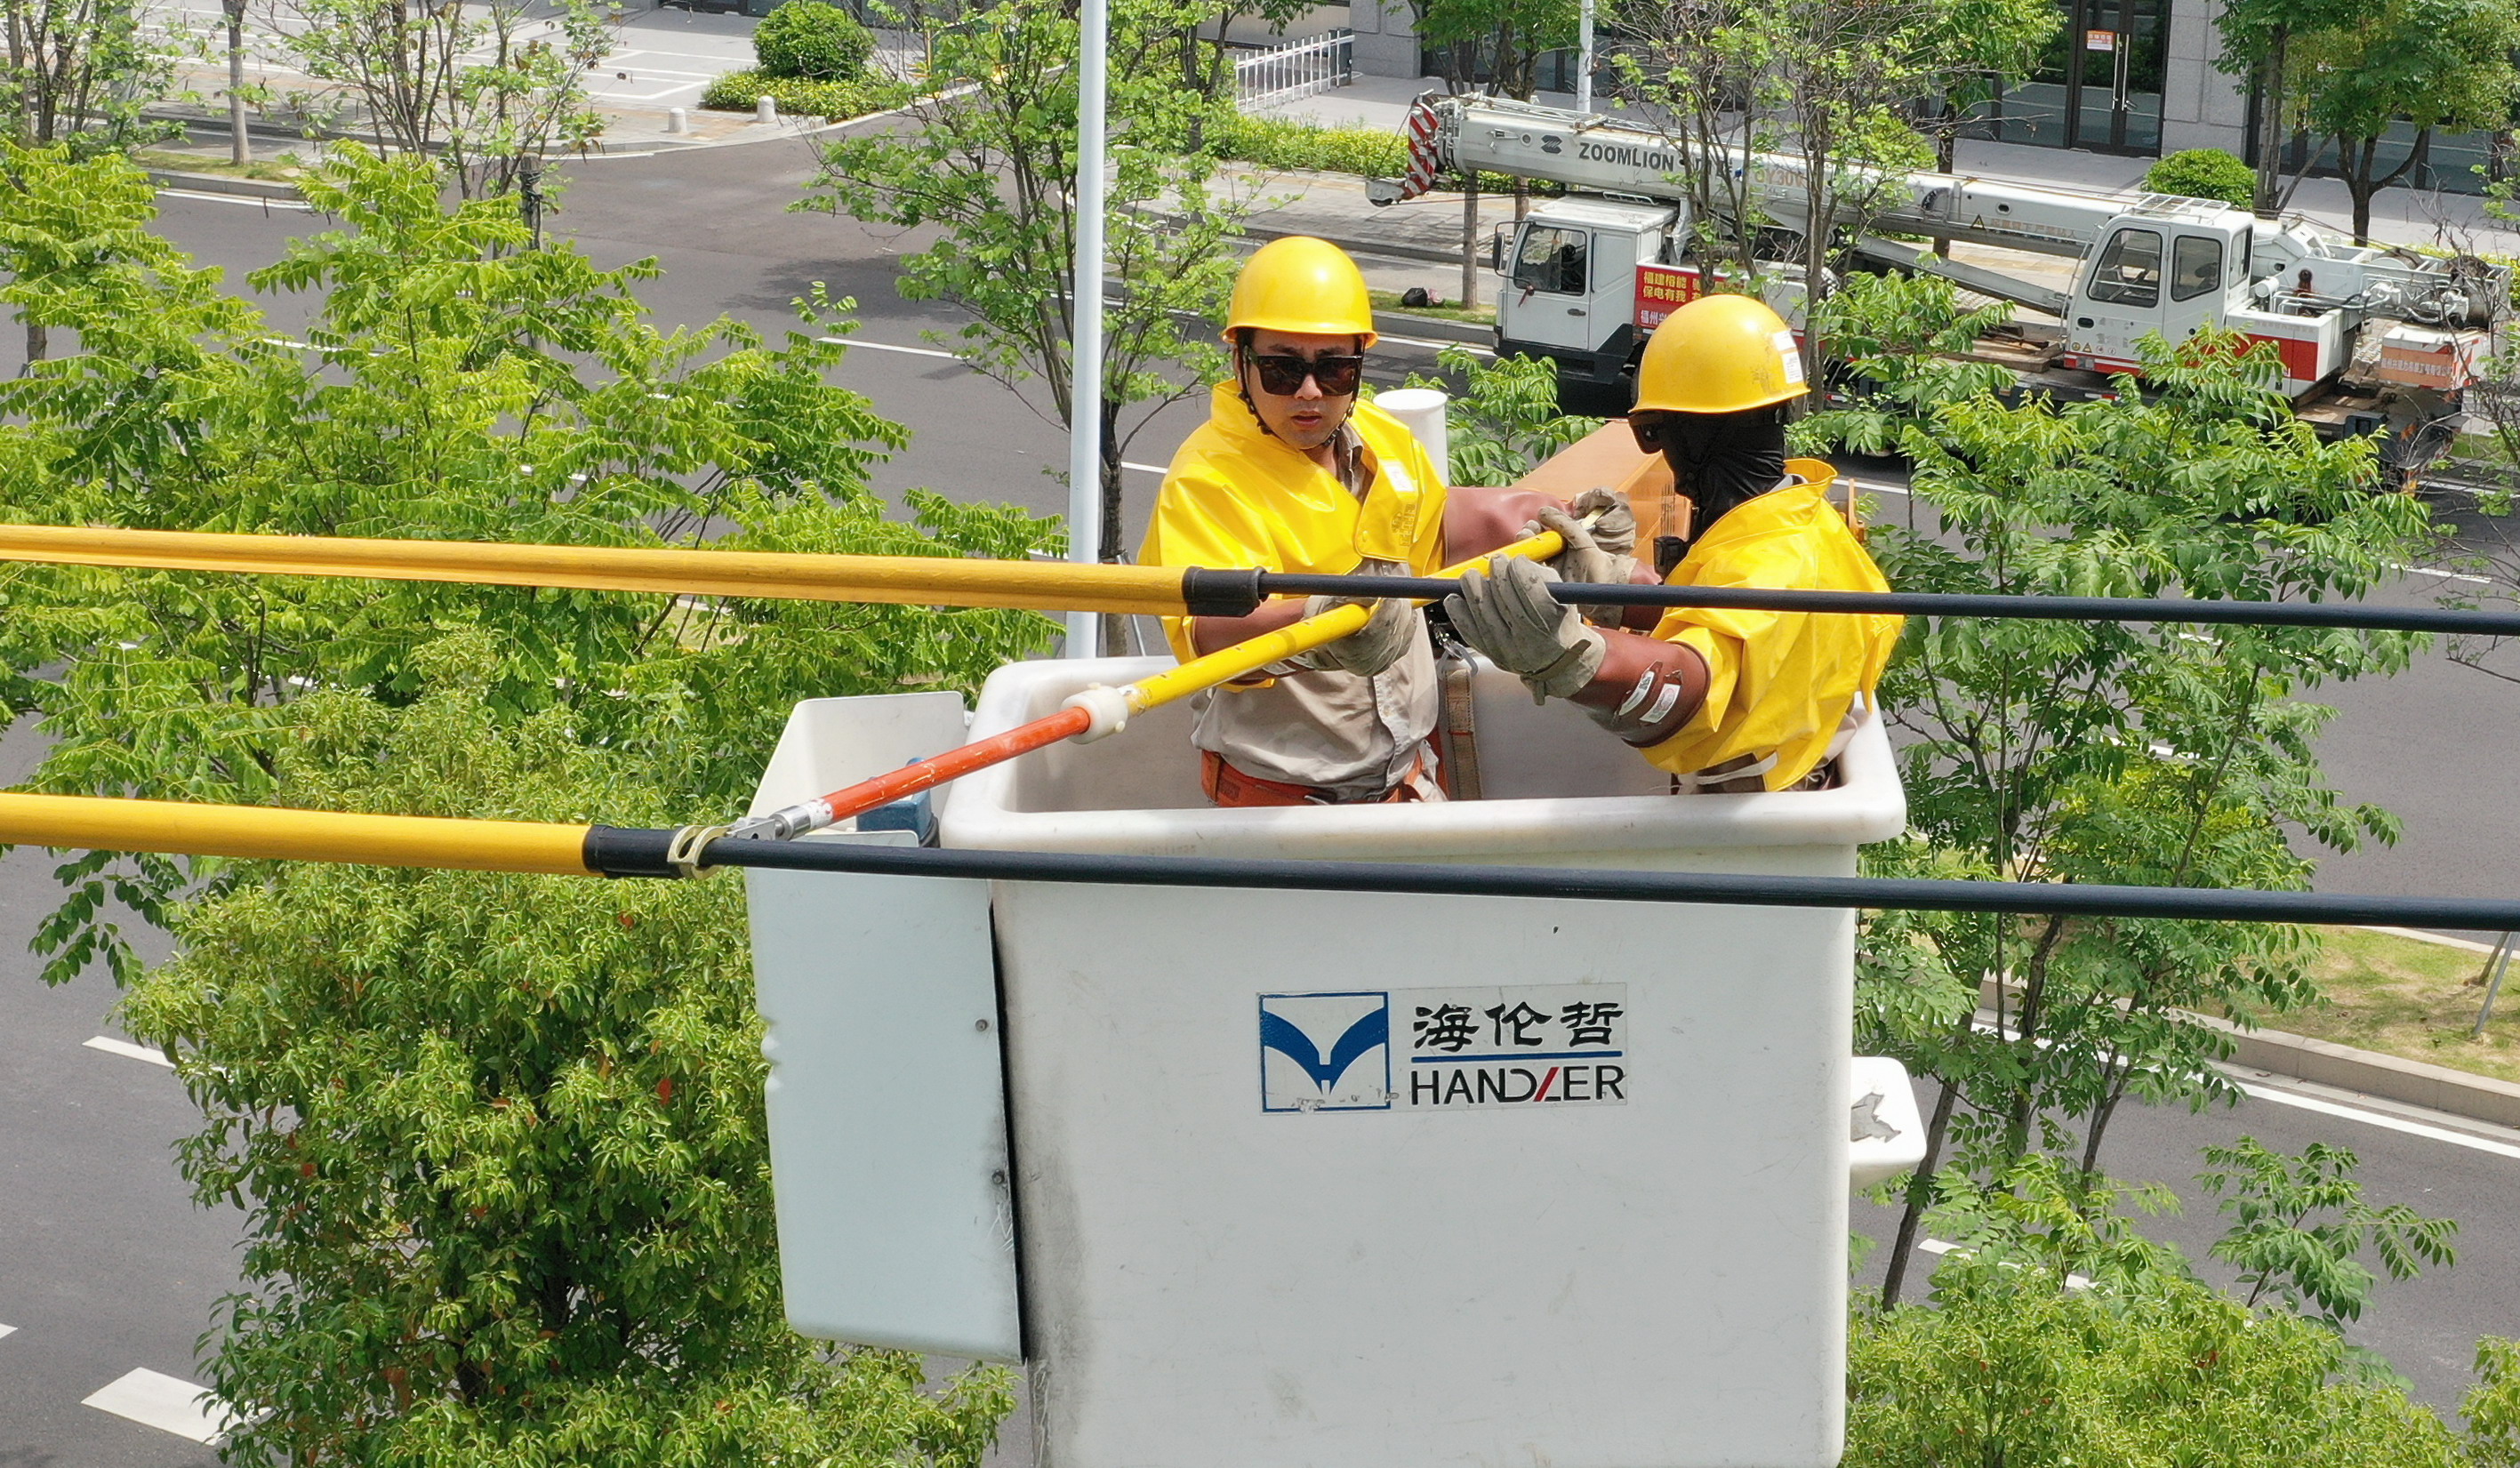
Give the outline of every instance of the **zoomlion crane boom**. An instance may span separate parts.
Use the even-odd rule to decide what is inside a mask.
[[[2438,258],[2361,245],[2299,215],[2270,222],[2227,203],[2167,195],[2106,196],[1942,173],[1853,170],[1838,195],[1861,200],[1863,218],[1831,220],[1856,254],[1884,267],[1941,275],[1965,289],[2055,319],[2057,326],[2020,322],[1980,343],[1980,354],[2016,370],[2032,388],[2068,397],[2108,393],[2108,375],[2138,366],[2138,340],[2154,332],[2173,341],[2210,325],[2275,344],[2297,412],[2333,433],[2398,428],[2402,463],[2417,439],[2442,439],[2496,317],[2507,308],[2510,269],[2469,256]],[[1662,317],[1705,289],[1681,151],[1663,134],[1617,119],[1499,99],[1425,96],[1413,107],[1407,126],[1413,156],[1407,180],[1375,187],[1377,203],[1422,194],[1438,175],[1472,168],[1562,184],[1571,192],[1544,201],[1492,242],[1492,265],[1508,278],[1496,314],[1499,351],[1556,359],[1566,379],[1619,385]],[[1762,225],[1804,234],[1809,211],[1801,157],[1758,153],[1736,162]],[[1906,234],[2071,262],[2064,270],[2024,259],[2014,268],[1936,257],[1889,236]],[[1796,318],[1802,292],[1799,269],[1780,264],[1768,272],[1771,303]]]

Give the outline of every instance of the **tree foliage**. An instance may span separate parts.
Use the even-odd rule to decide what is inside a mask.
[[[2199,1179],[2221,1199],[2219,1207],[2235,1220],[2233,1229],[2213,1246],[2213,1254],[2239,1268],[2250,1306],[2268,1295],[2337,1329],[2359,1317],[2379,1278],[2360,1258],[2369,1252],[2394,1280],[2411,1278],[2425,1265],[2449,1265],[2455,1257],[2450,1241],[2459,1226],[2452,1220],[2427,1217],[2403,1204],[2372,1206],[2352,1175],[2360,1160],[2348,1149],[2313,1141],[2298,1158],[2276,1152],[2244,1135],[2228,1146],[2209,1145],[2204,1154],[2212,1167]]]
[[[265,29],[310,76],[341,85],[361,115],[335,117],[336,124],[367,133],[379,151],[441,156],[449,176],[466,196],[508,193],[528,161],[555,151],[583,150],[601,134],[604,125],[584,84],[584,72],[612,52],[616,11],[594,0],[562,0],[556,16],[537,13],[521,0],[495,0],[485,5],[413,5],[404,0],[290,0]]]
[[[243,1463],[462,1464],[975,1461],[1007,1401],[998,1374],[929,1394],[910,1358],[831,1356],[787,1332],[780,1309],[740,890],[724,882],[678,885],[82,855],[63,867],[71,899],[41,930],[55,978],[101,960],[133,986],[127,1023],[174,1056],[205,1118],[182,1159],[202,1196],[247,1207],[246,1283],[207,1341],[210,1378],[248,1423],[228,1450]],[[636,298],[652,261],[604,271],[567,246],[523,252],[516,212],[491,200],[444,208],[436,164],[340,149],[306,188],[337,228],[300,237],[252,285],[314,298],[302,336],[287,337],[150,228],[155,193],[126,161],[18,150],[6,161],[27,187],[0,198],[0,294],[81,347],[0,388],[1,516],[20,521],[277,533],[1023,557],[1057,528],[1010,510],[916,496],[906,523],[867,490],[866,469],[904,435],[831,378],[848,326],[819,291],[780,342],[729,322],[662,332]],[[456,816],[674,823],[738,810],[795,698],[976,682],[1052,633],[1036,614],[25,566],[0,592],[0,690],[53,740],[30,785],[41,790]],[[113,898],[176,932],[182,956],[145,977],[110,917]]]
[[[1102,559],[1121,555],[1120,463],[1133,436],[1164,406],[1196,392],[1223,369],[1213,334],[1238,266],[1232,249],[1242,202],[1217,180],[1214,156],[1198,144],[1203,124],[1225,115],[1215,101],[1180,85],[1180,45],[1212,11],[1181,0],[1120,0],[1110,8],[1105,250],[1107,274],[1119,283],[1103,314],[1102,403],[1072,404],[1077,152],[1076,16],[1061,0],[1011,0],[944,26],[932,38],[929,76],[940,92],[915,109],[912,126],[829,144],[811,193],[797,207],[835,210],[866,221],[935,233],[898,260],[903,295],[956,306],[970,318],[958,333],[928,334],[1064,428],[1079,410],[1102,415]]]
[[[831,81],[853,80],[862,74],[876,47],[873,33],[837,6],[823,0],[787,0],[762,20],[753,32],[754,49],[762,70],[770,75]]]
[[[224,872],[219,895],[174,912],[181,956],[142,980],[122,1007],[130,1031],[166,1050],[206,1121],[180,1152],[199,1198],[248,1210],[243,1291],[227,1299],[211,1381],[245,1425],[227,1445],[228,1461],[249,1465],[343,1461],[389,1465],[812,1463],[976,1462],[1012,1401],[1008,1373],[982,1370],[929,1397],[916,1358],[867,1352],[834,1357],[788,1329],[782,1308],[742,894],[738,883],[599,883],[578,878],[250,863]],[[269,795],[286,806],[478,818],[674,823],[686,800],[658,747],[685,737],[667,719],[609,749],[589,749],[558,707],[516,720],[498,707],[505,653],[484,629],[427,644],[413,658],[425,694],[400,708],[363,692],[320,691],[292,704]]]
[[[2397,831],[2385,812],[2346,802],[2323,780],[2313,743],[2329,711],[2297,695],[2325,682],[2402,669],[2418,640],[2395,634],[1958,619],[1913,622],[1879,697],[1900,730],[1912,831],[1868,857],[1878,873],[2270,889],[2304,886],[2310,867],[2291,843],[2345,849]],[[1871,548],[1894,584],[1912,591],[2345,601],[2367,593],[2428,538],[2426,508],[2411,497],[2377,494],[2369,443],[2320,444],[2276,391],[2272,357],[2212,334],[2144,349],[2144,391],[2064,408],[1976,396],[1939,406],[1901,436],[1939,526],[1876,526]],[[2069,1150],[2094,1174],[2108,1124],[2126,1097],[2202,1105],[2229,1090],[2210,1062],[2225,1055],[2228,1038],[2192,1017],[2228,1007],[2278,1013],[2309,1001],[2313,936],[2281,925],[1887,913],[1869,923],[1861,953],[1859,1045],[1881,1046],[1943,1084],[1928,1134],[1928,1173],[1948,1157],[1974,1174],[1997,1173],[2036,1149]],[[1929,1185],[1918,1177],[1892,1268],[1892,1299]],[[1992,1034],[1973,1023],[1982,996],[2000,1020]]]
[[[1023,556],[1048,528],[1013,512],[914,497],[919,525],[895,521],[864,486],[867,467],[903,438],[859,396],[827,383],[848,327],[823,299],[776,345],[732,321],[664,333],[649,323],[635,293],[653,262],[602,270],[571,248],[522,251],[515,211],[489,200],[442,211],[433,164],[344,151],[307,189],[345,228],[301,237],[254,285],[317,297],[302,339],[286,338],[148,227],[155,200],[147,178],[119,159],[13,155],[27,192],[0,198],[0,295],[36,321],[76,331],[82,351],[0,387],[4,512],[19,522],[608,545],[719,543],[764,549]],[[254,802],[268,797],[291,703],[309,690],[366,689],[399,701],[425,690],[414,652],[452,625],[491,631],[505,654],[488,696],[516,716],[563,707],[591,745],[656,706],[675,708],[707,752],[679,773],[698,811],[737,805],[794,696],[880,690],[940,673],[966,687],[1049,630],[1032,614],[771,602],[698,603],[592,593],[59,568],[20,572],[1,595],[0,650],[11,707],[39,715],[56,743],[34,781],[46,790]],[[147,912],[186,880],[176,864],[85,856],[71,866],[88,905],[118,889]],[[74,909],[45,933],[59,978],[94,957],[132,971],[120,940]]]
[[[1404,386],[1439,389],[1455,395],[1448,409],[1448,481],[1457,485],[1511,485],[1551,456],[1601,426],[1603,420],[1564,414],[1559,409],[1559,386],[1553,362],[1508,355],[1485,362],[1465,348],[1448,345],[1437,353],[1443,377],[1411,374]]]

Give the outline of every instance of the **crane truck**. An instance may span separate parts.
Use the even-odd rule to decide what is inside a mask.
[[[2296,215],[2271,221],[2222,201],[2156,194],[2113,197],[1943,173],[1868,171],[1838,193],[1863,196],[1862,219],[1831,221],[1855,255],[1876,267],[1926,272],[2056,322],[2016,319],[1976,344],[1975,356],[2012,368],[2026,391],[2072,399],[2112,393],[2112,376],[2138,367],[2138,341],[2152,333],[2174,342],[2208,325],[2274,345],[2296,412],[2328,436],[2387,431],[2390,462],[2411,469],[2452,440],[2459,403],[2508,301],[2510,268],[2468,256],[2433,257],[2392,247],[2358,245],[2336,231]],[[1498,351],[1555,360],[1563,381],[1625,390],[1647,335],[1666,314],[1707,289],[1680,149],[1665,135],[1624,120],[1495,98],[1426,94],[1415,103],[1406,125],[1412,151],[1409,176],[1371,191],[1384,204],[1425,193],[1438,175],[1475,169],[1565,185],[1491,241],[1491,266],[1506,277],[1495,315]],[[1762,152],[1735,160],[1764,225],[1799,235],[1809,229],[1803,159]],[[2065,267],[2007,269],[1937,256],[1901,234],[2058,259]],[[1797,266],[1762,271],[1770,302],[1798,323],[1802,289]]]

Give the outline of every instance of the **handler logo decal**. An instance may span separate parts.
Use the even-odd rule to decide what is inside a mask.
[[[1262,1107],[1269,1112],[1335,1110],[1481,1110],[1519,1106],[1626,1104],[1630,1083],[1626,986],[1587,984],[1267,995],[1260,997]]]
[[[1387,1110],[1391,1104],[1390,996],[1382,992],[1261,995],[1259,1008],[1263,1111]]]

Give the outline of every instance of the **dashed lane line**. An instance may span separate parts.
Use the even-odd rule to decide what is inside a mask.
[[[84,1046],[126,1058],[143,1061],[172,1069],[172,1064],[162,1052],[113,1037],[100,1035],[82,1042]]]
[[[2234,1081],[2251,1097],[2350,1120],[2428,1139],[2445,1142],[2506,1158],[2520,1159],[2520,1145],[2308,1095],[2285,1089],[2265,1086],[2246,1081]]]
[[[18,1328],[4,1323],[0,1323],[0,1338],[4,1338],[16,1332]]]
[[[1971,1251],[1958,1243],[1928,1237],[1919,1241],[1915,1247],[1919,1250],[1940,1256],[1956,1254],[1966,1258]],[[2078,1273],[2069,1273],[2066,1278],[2067,1287],[2075,1289],[2090,1289],[2093,1282],[2088,1277]],[[2008,1264],[2006,1268],[2019,1268]]]
[[[144,1368],[135,1368],[83,1400],[82,1404],[202,1444],[213,1444],[236,1424],[233,1415],[201,1385]]]

